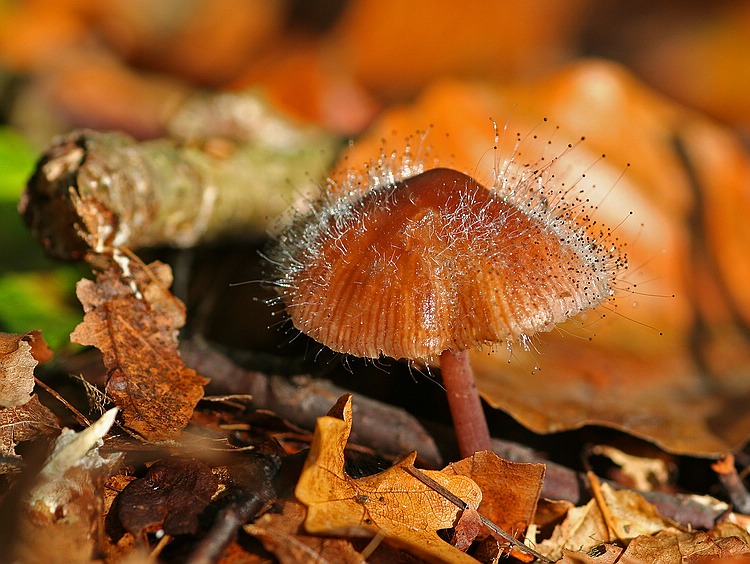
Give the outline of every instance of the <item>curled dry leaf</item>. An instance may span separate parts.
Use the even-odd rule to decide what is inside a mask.
[[[124,425],[147,440],[167,440],[175,438],[187,424],[197,403],[202,396],[205,379],[184,365],[177,348],[177,331],[185,322],[184,305],[168,291],[172,278],[170,266],[157,262],[145,267],[131,261],[130,266],[133,282],[140,292],[142,297],[136,297],[133,289],[115,264],[110,264],[107,270],[97,274],[96,282],[84,279],[77,284],[77,294],[86,312],[83,321],[71,335],[71,340],[83,345],[92,345],[102,351],[109,376],[106,392],[122,410]]]
[[[144,477],[129,483],[119,495],[117,500],[119,520],[125,529],[137,537],[146,532],[155,532],[161,530],[170,535],[195,534],[198,528],[198,517],[209,503],[219,484],[218,479],[207,465],[197,460],[172,458],[158,461],[149,468]]]
[[[434,124],[426,139],[411,139],[412,155],[429,165],[436,157],[441,165],[468,171],[481,182],[493,178],[492,117],[507,127],[498,144],[498,165],[520,151],[523,162],[543,164],[559,156],[552,166],[557,181],[571,187],[581,199],[597,206],[594,219],[612,228],[626,247],[630,268],[615,284],[621,289],[611,305],[562,325],[562,330],[537,337],[527,352],[520,346],[472,353],[472,363],[481,395],[493,406],[505,410],[535,432],[555,432],[591,423],[610,425],[651,440],[673,453],[714,454],[733,450],[750,435],[748,410],[750,355],[750,296],[745,287],[750,271],[747,185],[750,181],[750,164],[739,140],[726,130],[655,93],[621,67],[600,61],[583,61],[536,82],[509,84],[446,81],[432,84],[412,105],[387,110],[375,126],[353,146],[341,168],[356,166],[385,151],[386,158],[372,162],[373,167],[388,167],[390,152],[404,150],[404,137]],[[520,145],[514,148],[516,131],[521,135]],[[584,134],[586,140],[566,150]]]
[[[52,356],[51,352],[38,331],[32,331],[25,334],[16,334],[0,333],[0,407],[18,407],[29,401],[31,393],[34,387],[34,369],[39,362],[44,362]]]
[[[295,564],[308,561],[323,562],[334,564],[364,564],[365,560],[353,547],[347,539],[333,539],[305,534],[302,527],[306,514],[304,506],[295,501],[286,501],[283,505],[281,514],[268,513],[252,524],[245,525],[243,530],[259,539],[267,550],[273,553],[282,564]]]
[[[310,452],[295,490],[295,496],[309,508],[304,526],[308,533],[367,537],[382,533],[389,542],[430,561],[471,562],[475,560],[442,540],[435,531],[454,526],[461,512],[456,506],[407,472],[405,468],[412,467],[417,453],[412,453],[390,468],[380,473],[355,480],[344,472],[344,450],[352,425],[351,395],[341,397],[329,415],[318,419]],[[422,471],[466,503],[475,510],[482,499],[481,490],[471,479],[436,471]]]

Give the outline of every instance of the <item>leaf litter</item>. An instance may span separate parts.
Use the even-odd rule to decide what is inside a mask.
[[[284,562],[422,562],[387,543],[410,548],[424,533],[450,556],[463,553],[483,562],[497,562],[508,549],[486,532],[489,518],[547,555],[568,562],[690,562],[747,558],[750,518],[741,514],[745,474],[728,462],[715,472],[731,505],[710,497],[684,495],[662,464],[648,465],[609,450],[598,452],[620,466],[615,486],[566,468],[582,505],[537,498],[559,467],[511,467],[485,453],[438,471],[418,471],[409,457],[371,476],[349,476],[353,455],[382,462],[383,440],[375,449],[365,433],[315,443],[307,430],[340,394],[302,414],[302,399],[290,400],[290,387],[271,385],[280,378],[269,369],[264,400],[254,405],[200,402],[204,381],[176,354],[176,334],[184,322],[184,309],[167,290],[172,278],[163,266],[131,264],[130,273],[111,265],[80,287],[88,318],[76,333],[82,342],[93,343],[104,353],[107,382],[101,386],[121,409],[121,421],[102,437],[102,423],[59,452],[59,419],[34,394],[34,367],[17,335],[10,339],[11,379],[2,381],[0,417],[3,484],[2,515],[18,516],[16,526],[0,532],[6,547],[9,531],[33,531],[9,542],[27,561],[199,561],[196,543],[223,562],[280,560]],[[646,291],[675,299],[638,296],[640,320],[665,332],[665,338],[636,331],[631,320],[611,315],[595,322],[598,335],[593,344],[560,332],[544,344],[546,364],[557,366],[548,387],[526,370],[506,371],[507,354],[476,354],[485,398],[538,432],[552,432],[589,423],[604,424],[656,442],[669,452],[705,456],[735,451],[740,469],[749,465],[740,448],[747,439],[747,321],[749,317],[746,203],[747,157],[732,134],[644,87],[618,64],[583,60],[540,82],[497,84],[446,79],[428,86],[412,105],[381,114],[380,122],[358,145],[372,157],[371,141],[382,149],[383,130],[408,133],[431,123],[439,133],[428,140],[461,167],[476,168],[487,148],[487,116],[508,113],[531,127],[549,112],[564,118],[560,135],[588,133],[594,149],[579,151],[586,158],[606,148],[609,160],[599,185],[611,185],[611,171],[630,159],[640,162],[622,183],[624,193],[608,200],[636,202],[644,220],[626,222],[622,230],[639,231],[630,253],[643,268],[637,274]],[[84,56],[80,65],[65,65],[53,79],[53,90],[69,92],[65,122],[76,128],[75,115],[119,116],[113,124],[138,130],[145,104],[119,104],[120,95],[81,111],[94,98],[85,92],[108,83],[150,90],[155,84],[120,64],[108,69]],[[183,154],[197,146],[217,163],[228,162],[229,179],[242,190],[253,180],[268,188],[267,177],[244,163],[270,159],[240,159],[238,140],[204,138],[205,128],[189,132]],[[76,210],[95,250],[111,242],[109,229],[142,234],[159,222],[117,221],[128,216],[88,198]],[[372,27],[372,12],[346,12],[347,47],[362,48],[373,58],[380,52],[360,40],[361,30],[380,31],[403,21],[412,27],[428,21],[416,7],[409,16]],[[311,522],[325,535],[306,530],[310,510],[291,494],[308,480],[346,496],[333,499],[307,484],[319,498],[313,516],[337,507],[330,524]],[[305,57],[286,57],[277,73],[297,78],[319,52],[332,48],[324,40]],[[63,2],[59,18],[30,17],[7,28],[23,47],[23,30],[45,28],[46,20],[67,21]],[[339,87],[323,107],[340,119],[356,108]],[[459,494],[472,503],[444,504],[457,473],[477,486]],[[145,511],[114,539],[122,502]],[[88,23],[108,16],[84,11],[72,18],[78,25],[73,42],[87,40]],[[240,480],[232,469],[249,467],[259,459],[271,470],[259,480]],[[229,97],[218,96],[206,115],[220,129],[228,124],[218,111]],[[158,162],[162,153],[149,151],[154,145],[127,140],[134,153]],[[287,84],[300,106],[322,90]],[[564,18],[546,18],[566,29],[584,13],[563,6]],[[341,404],[322,421],[334,428],[348,421]],[[514,25],[545,50],[544,37],[534,26]],[[311,441],[318,457],[302,472],[298,465]],[[704,507],[698,532],[693,517],[677,517],[678,511]],[[382,89],[394,81],[372,78],[373,59],[359,69]],[[33,33],[46,52],[60,35]],[[68,138],[95,144],[98,133],[78,131]],[[435,63],[453,60],[423,41]],[[324,398],[314,387],[298,386],[292,391]],[[372,499],[378,487],[388,487],[392,496]],[[44,244],[64,244],[66,237],[42,237]],[[416,479],[420,472],[435,479],[436,487]],[[636,494],[621,485],[659,489]],[[263,407],[284,407],[283,413],[259,413]],[[528,60],[541,60],[536,50],[524,48]],[[76,87],[75,76],[85,76],[87,89]],[[513,34],[506,34],[511,45],[526,45]],[[127,181],[135,167],[117,169]],[[156,135],[176,125],[159,122]],[[135,203],[122,191],[125,211]],[[172,516],[190,523],[172,528]],[[411,500],[430,499],[428,510]],[[331,536],[340,527],[354,536]],[[176,89],[181,106],[187,87]],[[49,228],[59,219],[53,205]],[[292,155],[301,168],[315,168]],[[137,488],[144,503],[131,501]],[[182,178],[167,168],[167,180]],[[270,214],[259,208],[262,226]],[[128,244],[141,244],[147,239],[135,237]],[[454,55],[450,40],[442,48]],[[515,550],[511,558],[529,559]]]
[[[183,539],[200,539],[200,549],[212,554],[249,554],[233,536],[239,531],[256,539],[281,562],[362,562],[366,561],[495,562],[508,555],[526,563],[537,558],[569,562],[642,561],[649,554],[660,553],[660,562],[690,561],[700,552],[719,558],[747,555],[748,518],[709,498],[724,525],[704,532],[662,516],[654,506],[631,489],[618,490],[589,474],[593,499],[581,507],[539,501],[545,477],[544,464],[513,463],[487,451],[451,464],[441,471],[415,469],[416,452],[377,473],[354,478],[345,470],[353,417],[351,394],[342,396],[326,416],[318,417],[303,468],[292,471],[293,493],[266,482],[267,493],[258,498],[251,487],[239,487],[226,460],[212,458],[204,449],[196,452],[184,430],[190,424],[227,452],[241,453],[242,430],[248,398],[227,396],[199,407],[206,379],[185,365],[178,350],[178,332],[185,320],[185,306],[170,292],[171,270],[166,264],[128,260],[124,271],[121,263],[106,260],[95,281],[82,280],[77,288],[86,316],[71,337],[76,342],[95,346],[101,351],[108,378],[104,388],[107,398],[122,411],[122,427],[147,443],[173,444],[169,451],[152,450],[142,469],[132,463],[117,469],[123,457],[118,448],[102,458],[97,452],[116,415],[114,410],[83,432],[64,431],[20,505],[19,537],[10,546],[33,559],[36,550],[18,545],[31,534],[38,534],[40,518],[49,542],[58,545],[68,561],[88,561],[96,550],[104,551],[112,561],[153,551],[185,550]],[[22,405],[0,409],[0,418],[6,418],[2,443],[6,471],[18,471],[24,463],[14,450],[19,441],[38,441],[58,431],[57,419],[32,393],[37,360],[50,358],[39,333],[6,337],[8,397]],[[589,452],[611,458],[634,483],[666,485],[665,469],[612,448],[594,447]],[[112,473],[109,484],[121,483],[115,496],[102,494],[102,483]],[[293,443],[279,437],[287,456],[297,451]],[[536,512],[540,503],[546,510],[556,507],[552,518]],[[542,537],[538,531],[555,521],[557,525]],[[62,509],[67,519],[51,517]],[[286,408],[285,415],[294,417],[294,409]]]

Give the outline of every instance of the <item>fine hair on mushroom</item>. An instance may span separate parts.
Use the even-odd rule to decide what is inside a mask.
[[[574,181],[568,185],[557,180],[554,169],[561,155],[524,162],[521,149],[525,138],[518,134],[511,157],[501,162],[498,146],[499,136],[496,126],[492,177],[484,185],[468,174],[429,163],[416,151],[382,153],[359,170],[352,168],[332,179],[305,211],[295,213],[278,233],[266,256],[274,270],[271,280],[295,328],[337,352],[370,359],[389,357],[427,365],[439,361],[461,456],[490,448],[489,434],[468,358],[468,350],[516,343],[527,348],[534,335],[614,298],[616,282],[628,264],[614,233],[601,226],[592,216],[596,210]]]

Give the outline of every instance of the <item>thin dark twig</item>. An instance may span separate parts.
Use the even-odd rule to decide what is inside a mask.
[[[480,521],[491,531],[507,541],[516,548],[531,555],[539,561],[551,564],[553,561],[523,543],[502,529],[497,525],[479,512]],[[452,493],[437,482],[419,470],[413,467],[405,467],[404,469],[414,477],[435,491],[462,510],[469,509],[469,505],[457,496]]]
[[[86,427],[92,426],[90,420],[72,405],[55,390],[42,381],[35,377],[34,379],[36,384],[42,388],[65,406],[69,410],[71,411],[77,421],[82,425]]]

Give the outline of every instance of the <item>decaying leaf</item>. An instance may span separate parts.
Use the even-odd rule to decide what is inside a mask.
[[[640,491],[651,491],[656,486],[664,486],[668,483],[670,476],[670,471],[668,462],[662,458],[656,456],[652,457],[643,457],[630,454],[610,445],[593,445],[589,450],[590,454],[604,456],[610,459],[614,464],[618,465],[621,476],[619,482],[624,483],[633,489]]]
[[[16,455],[15,448],[18,443],[36,438],[42,435],[49,435],[59,431],[59,425],[57,419],[51,411],[40,403],[37,395],[33,395],[23,406],[0,409],[0,455],[4,459],[0,464],[0,474],[13,470],[21,463],[21,459]]]
[[[13,546],[14,553],[12,561],[28,562],[75,563],[92,561],[95,538],[95,533],[102,517],[102,495],[100,489],[100,480],[120,458],[118,454],[102,457],[98,451],[104,437],[114,422],[117,410],[111,409],[89,427],[77,433],[69,429],[64,429],[38,475],[36,481],[24,498]]]
[[[344,450],[352,424],[351,395],[342,397],[327,416],[318,419],[310,452],[295,490],[295,496],[308,507],[305,529],[310,533],[319,534],[367,537],[382,534],[390,542],[421,557],[436,561],[471,562],[475,560],[442,540],[435,531],[454,527],[460,514],[459,508],[404,470],[412,466],[417,453],[411,454],[384,472],[354,480],[344,472]],[[436,471],[422,471],[428,476],[467,503],[470,508],[477,509],[482,497],[481,490],[471,479]]]
[[[305,533],[302,526],[306,515],[304,506],[295,501],[288,501],[283,504],[281,514],[266,514],[252,524],[245,525],[244,530],[259,539],[267,550],[273,553],[282,564],[295,564],[306,561],[315,562],[324,562],[328,564],[362,564],[366,561],[353,547],[347,539],[335,539],[309,535]]]
[[[615,540],[627,541],[641,535],[650,535],[674,526],[673,522],[659,515],[658,511],[641,496],[632,490],[616,490],[605,483],[601,485],[602,498],[612,519],[606,520],[601,508],[594,499],[584,506],[571,508],[563,522],[556,527],[551,537],[537,545],[538,551],[555,560],[561,557],[564,550],[581,551],[586,552],[598,545]]]
[[[130,482],[118,496],[118,517],[124,528],[138,538],[142,533],[161,530],[171,535],[194,534],[198,527],[198,517],[210,501],[218,486],[218,478],[212,474],[211,469],[202,462],[191,459],[170,458],[158,461],[149,468],[144,477]]]
[[[34,387],[34,369],[38,363],[47,360],[51,355],[46,344],[38,331],[33,331],[22,335],[0,333],[0,407],[17,407],[29,401],[31,393]],[[33,352],[36,347],[36,356]]]
[[[71,340],[84,345],[93,345],[102,351],[108,372],[107,393],[122,410],[124,424],[147,440],[168,440],[176,437],[187,424],[195,405],[202,396],[205,379],[184,365],[177,350],[177,330],[185,323],[184,305],[168,291],[173,278],[169,266],[158,262],[145,267],[130,261],[132,280],[142,296],[138,297],[117,266],[111,263],[108,269],[97,274],[96,282],[84,279],[77,285],[77,294],[86,312],[84,320],[71,335]]]

